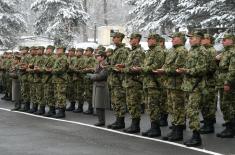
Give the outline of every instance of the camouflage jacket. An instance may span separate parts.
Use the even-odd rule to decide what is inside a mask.
[[[30,74],[25,71],[27,70],[21,70],[19,71],[20,75],[19,77],[21,81],[27,81],[28,79],[28,75]],[[29,55],[25,54],[27,55],[23,55],[21,58],[20,63],[23,64],[28,65],[29,63]]]
[[[145,56],[144,62],[142,68],[144,73],[143,86],[145,88],[162,88],[161,79],[161,77],[158,77],[152,73],[152,70],[159,69],[163,66],[165,59],[165,53],[163,49],[159,46],[155,46],[154,48],[148,50]]]
[[[67,72],[68,74],[67,79],[68,77],[68,82],[75,80],[74,78],[75,78],[76,73],[73,68],[75,68],[76,63],[77,65],[77,59],[79,59],[75,56],[71,57],[68,57],[68,71]]]
[[[164,69],[167,76],[167,78],[165,82],[165,85],[167,89],[176,89],[180,90],[183,80],[183,75],[178,74],[176,73],[176,69],[185,67],[185,64],[188,52],[185,48],[184,46],[180,46],[173,48],[169,50],[168,54],[166,56],[165,64],[163,65],[163,69]]]
[[[61,55],[63,56],[57,57],[56,55],[55,60],[53,67],[52,68],[53,77],[52,82],[55,83],[65,83],[67,80],[67,74],[66,74],[68,67],[67,61],[67,57],[65,55]]]
[[[28,81],[30,82],[34,82],[34,72],[31,70],[27,72],[29,73],[28,76]],[[29,64],[34,65],[36,60],[36,56],[34,56],[30,55],[29,58]],[[32,67],[29,69],[33,69],[35,67]]]
[[[52,75],[54,74],[50,73],[47,73],[46,70],[48,68],[53,68],[53,67],[55,60],[55,56],[53,55],[46,55],[42,56],[44,57],[43,74],[42,81],[44,83],[48,83],[52,82]]]
[[[34,82],[38,83],[36,82],[43,82],[41,81],[42,79],[44,68],[43,69],[44,65],[44,56],[36,56],[35,59],[34,68],[35,66],[39,67],[39,71],[35,72],[34,70]]]
[[[204,78],[207,72],[207,59],[206,50],[204,47],[200,46],[195,46],[197,47],[192,47],[188,54],[187,59],[185,64],[185,68],[189,70],[188,71],[184,76],[184,78],[183,83],[181,88],[185,91],[187,92],[191,92],[195,90],[196,88],[201,89],[205,88],[205,82]]]

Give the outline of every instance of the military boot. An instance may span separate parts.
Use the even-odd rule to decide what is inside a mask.
[[[39,115],[41,115],[45,114],[45,106],[44,105],[40,105],[39,109],[33,114]]]
[[[65,108],[58,108],[58,113],[57,111],[56,115],[52,116],[54,118],[65,118]]]
[[[96,108],[96,110],[98,118],[98,123],[94,124],[96,126],[105,126],[105,109],[103,108]]]
[[[32,108],[27,111],[29,113],[35,113],[38,109],[38,104],[33,104]]]
[[[132,121],[131,126],[123,130],[124,132],[129,133],[139,133],[140,131],[140,118],[136,118],[132,119]]]
[[[222,138],[233,138],[234,137],[232,123],[231,122],[227,122],[225,125],[225,129],[220,133],[217,133],[216,136]]]
[[[117,117],[116,121],[112,124],[108,125],[108,128],[115,129],[121,129],[125,128],[125,126],[124,117]]]
[[[0,99],[5,100],[6,100],[7,97],[8,99],[8,94],[7,93]]]
[[[169,140],[169,137],[173,137],[172,136],[174,133],[176,129],[176,125],[172,124],[173,125],[169,127],[171,130],[167,135],[162,137],[163,140]]]
[[[91,103],[89,103],[87,111],[83,112],[85,114],[89,115],[93,114],[93,108]]]
[[[21,102],[15,102],[15,105],[13,109],[10,110],[14,111],[19,111],[17,110],[21,109]]]
[[[141,114],[144,114],[145,112],[145,104],[143,102],[140,107],[141,109]]]
[[[183,127],[184,129],[183,125],[179,125],[175,126],[172,133],[168,138],[168,140],[173,142],[178,141],[184,140],[183,139]]]
[[[185,145],[189,147],[195,147],[200,146],[202,142],[201,143],[201,139],[199,131],[194,130],[193,133],[192,137],[188,140],[184,142],[184,146]]]
[[[168,114],[161,114],[160,118],[160,122],[159,123],[161,127],[168,126],[168,120],[167,122],[168,116]]]
[[[71,102],[70,105],[66,110],[67,111],[71,111],[75,110],[75,103],[77,102]]]
[[[75,113],[82,113],[83,111],[83,104],[79,103],[78,106],[78,108],[72,111]]]
[[[151,128],[145,132],[142,133],[143,136],[150,137],[157,137],[161,136],[161,131],[160,126],[158,121],[152,121],[151,124]]]
[[[23,107],[20,109],[19,110],[19,111],[26,112],[30,110],[30,102],[25,102]]]
[[[46,117],[51,117],[55,115],[56,113],[55,106],[51,106],[50,105],[49,110],[46,114],[43,115]]]
[[[200,129],[200,134],[205,134],[214,133],[214,120],[204,120],[204,124]]]

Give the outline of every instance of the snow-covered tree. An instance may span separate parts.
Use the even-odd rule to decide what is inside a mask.
[[[84,10],[83,6],[82,5],[82,1],[78,0],[37,0],[32,4],[31,9],[37,13],[39,14],[36,21],[35,25],[36,29],[36,33],[37,35],[42,34],[46,34],[51,37],[55,40],[55,45],[61,45],[68,46],[72,43],[74,38],[78,35],[78,28],[83,25],[87,23],[89,16]]]
[[[0,46],[4,48],[11,49],[17,45],[17,41],[20,33],[26,30],[26,24],[24,19],[22,15],[18,12],[16,8],[16,3],[17,5],[18,1],[10,0],[0,0]]]

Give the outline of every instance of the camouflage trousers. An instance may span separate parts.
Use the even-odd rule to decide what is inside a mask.
[[[223,117],[226,123],[227,122],[231,122],[234,118],[235,120],[235,90],[233,89],[229,92],[224,92],[222,89],[221,91],[223,95],[221,95],[222,97],[222,101],[220,106],[221,108],[222,114],[223,112]]]
[[[143,93],[144,92],[146,107],[145,105],[146,109],[146,110],[149,116],[150,116],[150,120],[153,121],[159,121],[160,115],[160,111],[161,107],[160,109],[161,101],[161,89],[153,88],[144,88],[144,89]]]
[[[62,83],[63,82],[59,83],[54,83],[54,89],[55,99],[56,107],[61,108],[65,108],[66,106],[66,83]]]
[[[76,100],[79,104],[83,104],[84,102],[84,97],[85,87],[84,86],[83,79],[78,79],[80,80],[75,81],[76,89]]]
[[[215,119],[216,107],[216,98],[217,94],[215,88],[216,87],[208,87],[207,90],[208,92],[204,95],[203,96],[202,104],[202,108],[201,112],[204,120],[211,120]]]
[[[33,104],[44,105],[45,105],[43,102],[43,84],[39,82],[35,83],[32,83],[31,88],[30,86],[30,91],[31,101]]]
[[[195,130],[199,131],[200,127],[200,122],[199,113],[201,108],[202,98],[203,98],[202,91],[197,88],[194,91],[189,93],[188,96],[188,102],[186,106],[186,115],[189,120],[189,127],[191,130]]]
[[[140,118],[141,114],[141,110],[140,108],[141,102],[142,86],[141,84],[140,86],[130,87],[129,86],[126,90],[126,101],[128,109],[129,112],[132,118],[132,119],[139,118]]]
[[[42,93],[44,94],[43,97],[44,105],[53,106],[55,106],[55,98],[54,93],[55,95],[54,90],[54,84],[50,82],[46,83],[43,85],[44,92]]]
[[[85,79],[84,82],[84,100],[88,102],[88,104],[91,104],[92,106],[92,96],[93,86],[93,82],[89,79]]]
[[[169,89],[167,92],[167,103],[169,111],[170,116],[171,114],[172,120],[172,124],[177,125],[184,125],[185,123],[185,99],[184,101],[185,96],[183,91],[179,90]]]
[[[10,97],[12,94],[12,79],[8,76],[6,76],[6,92]]]
[[[125,116],[126,108],[126,93],[124,88],[120,85],[121,86],[112,86],[111,91],[111,101],[112,107],[115,113],[115,116],[118,117],[123,117]]]
[[[21,91],[21,97],[22,103],[30,102],[30,86],[28,81],[21,81],[23,80],[20,81],[21,89],[20,87]]]
[[[76,84],[75,83],[77,82],[73,81],[69,81],[67,85],[67,99],[71,102],[75,102],[76,100]]]
[[[35,83],[31,82],[29,83],[30,85],[30,102],[34,104],[36,104],[37,100],[36,102],[36,87]]]
[[[167,89],[163,88],[161,91],[161,96],[160,109],[160,113],[163,114],[168,114],[168,110],[167,99]]]

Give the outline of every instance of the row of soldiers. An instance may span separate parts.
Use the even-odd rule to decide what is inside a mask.
[[[142,133],[143,136],[152,137],[157,137],[161,136],[161,131],[160,127],[162,118],[167,119],[167,114],[171,115],[172,131],[162,138],[171,141],[179,141],[183,140],[183,131],[188,117],[189,121],[189,127],[192,131],[192,137],[183,143],[188,146],[197,146],[201,145],[201,139],[200,134],[214,133],[214,129],[217,93],[219,90],[222,101],[220,106],[224,116],[225,124],[225,129],[216,136],[223,138],[229,138],[235,136],[235,108],[234,83],[235,51],[234,47],[235,37],[231,34],[225,34],[222,41],[225,50],[219,55],[213,47],[214,38],[210,35],[197,32],[188,35],[191,46],[190,52],[185,49],[186,36],[182,33],[175,33],[171,35],[173,47],[169,50],[165,49],[164,44],[164,38],[157,34],[149,34],[147,39],[149,50],[145,52],[141,46],[140,41],[142,36],[138,33],[133,33],[130,37],[130,42],[131,48],[127,48],[122,42],[125,35],[119,32],[113,34],[113,42],[116,47],[112,52],[108,52],[105,66],[109,73],[108,81],[111,94],[111,102],[116,118],[115,122],[106,126],[111,129],[124,129],[124,132],[131,133],[136,133],[140,132],[141,106],[143,102],[150,119],[151,125],[150,129]],[[65,49],[61,47],[56,48],[56,55],[53,55],[54,47],[48,46],[43,56],[44,47],[30,48],[30,55],[25,47],[21,49],[21,60],[13,66],[13,69],[1,69],[6,72],[12,70],[17,71],[21,85],[21,96],[24,107],[20,110],[41,114],[45,114],[45,105],[49,105],[49,111],[44,115],[57,118],[61,118],[65,116],[66,98],[66,94],[71,103],[67,110],[76,112],[81,112],[83,103],[86,100],[89,104],[87,113],[92,113],[91,96],[92,92],[91,85],[91,81],[85,78],[87,73],[93,73],[95,61],[93,57],[91,48],[87,48],[83,57],[80,50],[75,51],[75,57],[69,49],[67,58],[64,54]],[[133,121],[130,126],[125,128],[125,121],[126,105]],[[200,127],[199,112],[201,112],[204,120],[204,125]],[[58,113],[55,113],[55,107],[58,107]],[[75,109],[76,100],[79,108]],[[30,103],[34,103],[30,110]],[[19,109],[18,104],[15,109]],[[102,48],[98,50],[106,50]]]

